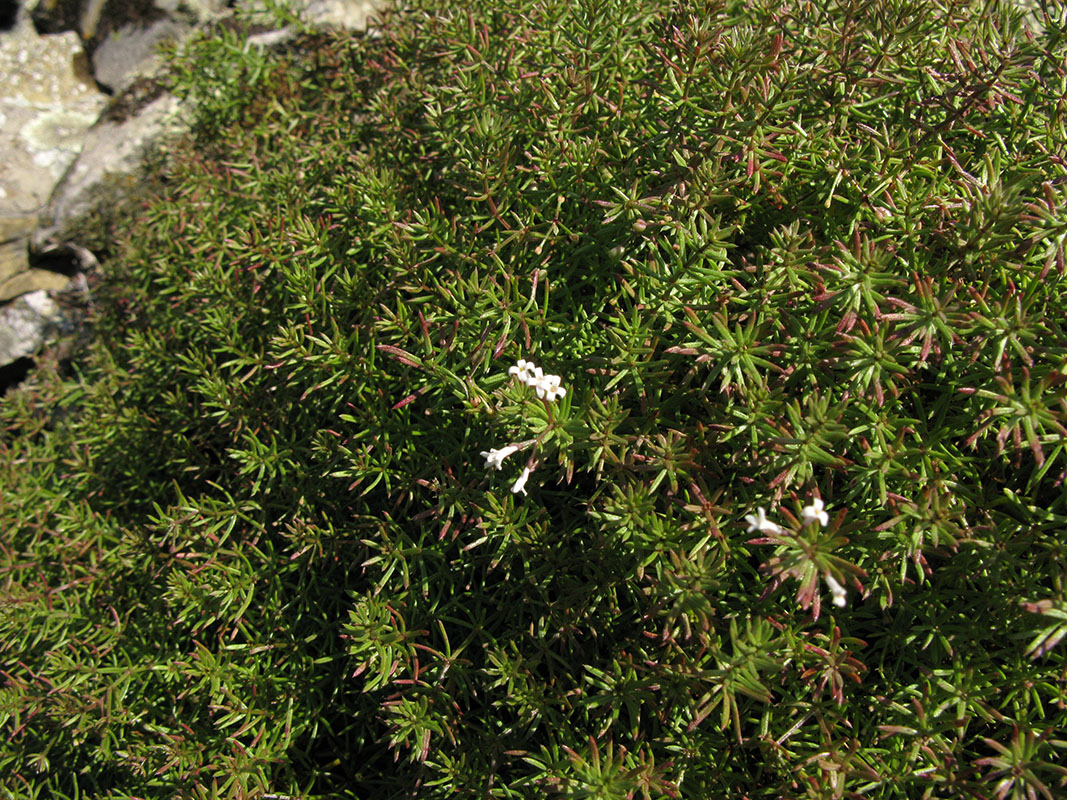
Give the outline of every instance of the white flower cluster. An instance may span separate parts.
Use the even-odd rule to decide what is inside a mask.
[[[541,368],[524,359],[519,359],[515,366],[509,367],[509,374],[518,377],[523,383],[534,388],[539,399],[553,401],[558,397],[566,396],[566,389],[560,386],[561,376],[544,374]]]
[[[561,378],[557,375],[546,375],[541,368],[524,359],[519,359],[515,366],[509,367],[509,375],[517,377],[525,384],[534,388],[539,399],[551,402],[566,395],[566,390],[561,385]],[[486,459],[486,468],[502,469],[504,460],[520,449],[520,445],[510,444],[500,448],[495,448],[488,451],[481,451],[480,455]],[[511,487],[512,493],[526,493],[526,483],[536,463],[532,457]],[[531,443],[523,443],[523,447]]]
[[[765,508],[759,507],[756,514],[745,515],[745,520],[748,524],[747,533],[758,532],[778,535],[784,533],[783,527],[766,518]],[[803,526],[807,527],[817,521],[823,526],[829,525],[829,515],[825,509],[824,502],[821,498],[814,498],[811,504],[803,508],[800,515]],[[847,600],[847,591],[829,572],[822,576],[831,592],[833,604],[838,607],[845,607]]]

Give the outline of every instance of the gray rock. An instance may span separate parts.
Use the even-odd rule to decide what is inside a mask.
[[[91,58],[96,82],[114,92],[121,92],[139,77],[151,73],[158,64],[157,49],[164,41],[180,41],[190,35],[198,25],[219,15],[226,8],[226,0],[40,0],[33,11],[33,20],[39,31],[58,32],[74,31],[79,35],[86,51]]]
[[[159,146],[166,136],[180,132],[183,128],[183,111],[179,100],[170,94],[163,93],[148,100],[144,106],[126,109],[128,116],[119,120],[111,120],[105,116],[87,132],[81,154],[56,187],[42,217],[42,227],[34,234],[34,247],[38,249],[60,240],[71,223],[93,210],[103,200],[135,185],[146,153],[151,148]]]
[[[386,5],[385,0],[292,0],[291,9],[304,23],[313,27],[346,29],[359,32],[371,32],[371,23],[378,11]],[[294,37],[296,33],[292,25],[249,34],[247,41],[249,45],[267,48],[281,45]],[[257,19],[269,26],[274,19],[272,12],[259,0],[238,1],[238,6],[243,14],[254,24]]]
[[[37,225],[37,217],[33,215],[0,216],[0,242],[9,242],[15,240],[26,238],[34,229]]]
[[[57,291],[63,289],[68,285],[70,280],[67,276],[48,270],[29,267],[28,262],[22,261],[22,270],[0,283],[0,302],[7,301],[20,296],[38,291]],[[26,242],[0,244],[0,258],[2,258],[5,250],[13,250],[17,248],[26,253]]]
[[[84,136],[106,103],[106,97],[98,91],[87,70],[89,64],[76,33],[39,36],[24,16],[19,16],[13,29],[0,34],[0,305],[20,295],[64,288],[70,280],[64,275],[31,266],[27,239],[38,224],[38,213],[46,203],[56,183],[81,151]],[[0,320],[15,319],[23,328],[12,332],[0,321],[0,340],[5,346],[0,352],[18,353],[10,358],[20,358],[35,340],[25,334],[28,312],[1,306]]]
[[[0,288],[11,279],[29,269],[28,255],[25,240],[34,227],[36,221],[36,217],[10,217],[0,219]]]
[[[135,185],[145,153],[161,144],[167,136],[180,133],[186,126],[187,112],[173,95],[151,90],[157,85],[151,76],[136,83],[115,99],[100,121],[84,135],[82,152],[57,184],[42,218],[42,227],[34,236],[34,249],[62,243],[65,229],[77,219],[83,216],[118,187]],[[302,0],[301,13],[319,26],[335,25],[364,29],[373,12],[382,2],[363,0]],[[202,0],[201,13],[210,14],[220,0]],[[271,37],[268,33],[259,43],[266,46],[283,40],[284,36]],[[122,115],[111,113],[118,107],[125,109]],[[94,57],[99,56],[103,50],[98,49]]]
[[[0,242],[0,289],[16,276],[25,272],[30,268],[26,244],[23,240]],[[7,298],[0,296],[0,302]]]
[[[167,0],[156,0],[149,12],[138,17],[126,20],[121,17],[111,20],[106,32],[97,31],[92,51],[93,74],[97,82],[117,93],[129,87],[137,78],[154,74],[160,66],[158,48],[165,42],[181,42],[194,33],[199,25],[217,17],[225,7],[225,0],[202,0],[198,2],[180,3]]]
[[[56,290],[64,288],[70,280],[65,276],[48,270],[35,268],[30,265],[27,243],[30,234],[36,226],[37,218],[32,216],[0,217],[0,304],[23,294],[40,290]]]
[[[384,5],[380,0],[303,0],[303,11],[299,14],[306,22],[319,27],[332,27],[362,31],[367,29],[376,12]]]
[[[27,25],[0,36],[0,217],[21,216],[34,213],[46,203],[56,183],[80,152],[84,135],[97,118],[107,102],[106,96],[99,92],[87,71],[88,62],[77,36],[73,33],[39,36]]]
[[[39,216],[39,225],[29,237],[38,259],[61,256],[84,289],[84,270],[92,270],[96,259],[68,234],[103,202],[115,201],[138,188],[146,152],[165,146],[166,138],[187,129],[185,108],[154,79],[157,47],[166,39],[182,40],[224,10],[228,0],[38,0],[33,15],[39,30],[55,32],[41,36],[22,16],[14,31],[0,34],[0,366],[35,354],[53,338],[71,332],[76,320],[51,298],[55,291],[75,285],[66,275],[32,267],[27,251],[27,232]],[[371,15],[385,0],[295,0],[293,9],[311,25],[366,30]],[[239,0],[245,12],[260,11],[250,22],[262,21],[258,34],[248,43],[267,47],[286,41],[291,30],[274,31],[278,21],[261,0]],[[110,103],[98,89],[96,81],[117,93]]]
[[[336,28],[357,31],[366,31],[377,12],[388,4],[388,0],[288,0],[288,8],[308,25],[320,28]],[[251,21],[275,27],[277,25],[274,14],[263,0],[236,0],[236,7]],[[267,41],[274,38],[264,34],[260,34],[254,37],[250,37],[250,41]],[[283,28],[278,34],[288,32],[289,28]],[[283,4],[287,0],[280,0]]]
[[[158,48],[163,42],[180,40],[190,32],[191,28],[170,19],[162,18],[147,24],[128,23],[112,33],[96,47],[92,55],[93,73],[98,83],[115,92],[120,92],[126,89],[139,77],[156,69],[159,61],[157,54]]]
[[[71,331],[71,323],[58,304],[42,289],[24,295],[0,309],[0,367],[26,357],[32,357],[46,344],[57,336]]]

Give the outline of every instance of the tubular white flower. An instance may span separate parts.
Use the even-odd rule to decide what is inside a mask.
[[[824,526],[828,525],[829,519],[828,513],[824,509],[824,504],[821,498],[814,498],[811,505],[802,508],[801,515],[804,526],[808,526],[817,520]]]
[[[748,524],[747,532],[750,533],[757,531],[766,533],[779,534],[784,530],[777,524],[767,519],[765,509],[759,506],[756,514],[750,515],[746,515],[745,520]]]
[[[845,588],[830,574],[826,572],[824,579],[831,592],[833,604],[838,607],[844,607],[846,604],[846,597],[847,593]]]
[[[523,471],[519,478],[515,481],[511,488],[512,493],[517,493],[521,491],[524,495],[526,494],[525,485],[531,473],[531,469],[527,466]]]
[[[493,467],[498,470],[502,469],[502,464],[505,459],[519,449],[516,445],[509,445],[499,449],[492,449],[489,451],[483,451],[479,454],[486,459],[486,468]]]
[[[559,387],[552,387],[544,389],[544,396],[542,399],[553,401],[566,395],[566,389]]]

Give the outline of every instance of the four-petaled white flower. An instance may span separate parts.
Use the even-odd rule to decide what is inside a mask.
[[[522,382],[527,383],[534,370],[537,369],[534,364],[523,359],[519,359],[516,365],[509,368],[509,374],[513,376],[517,376]]]
[[[526,494],[525,485],[531,473],[530,467],[526,466],[518,479],[514,483],[511,488],[511,493],[517,493],[521,491],[524,495]]]
[[[546,375],[534,385],[538,398],[551,401],[566,394],[566,390],[560,386],[561,377],[557,375]]]
[[[814,498],[811,505],[804,507],[801,512],[801,516],[804,526],[808,526],[817,520],[824,526],[828,525],[829,519],[828,513],[824,509],[824,503],[821,498]]]
[[[545,374],[541,368],[524,359],[519,359],[515,365],[509,368],[509,374],[516,377],[525,384],[535,389],[539,399],[553,401],[558,397],[566,396],[566,389],[560,386],[561,376]]]
[[[492,449],[489,451],[483,451],[479,454],[486,459],[486,468],[493,467],[499,471],[502,467],[502,462],[509,456],[519,449],[516,445],[508,445],[499,449]]]
[[[833,604],[838,607],[844,607],[846,604],[846,589],[830,574],[826,572],[824,579],[831,592]]]
[[[756,514],[746,515],[745,520],[748,524],[747,532],[750,533],[757,531],[766,533],[779,534],[783,532],[782,528],[775,523],[767,519],[765,509],[759,506]]]

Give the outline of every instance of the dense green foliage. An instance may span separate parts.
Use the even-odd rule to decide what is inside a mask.
[[[1067,217],[1067,16],[1027,30],[1013,6],[952,0],[729,0],[507,0],[485,5],[417,0],[370,38],[306,33],[281,51],[262,52],[222,29],[175,60],[175,87],[199,103],[195,131],[171,151],[159,196],[122,219],[97,305],[96,339],[78,382],[46,377],[4,400],[0,449],[0,794],[12,797],[748,797],[1056,797],[1067,787],[1066,633]],[[550,403],[507,373],[523,357],[561,376],[566,395]],[[497,471],[481,453],[519,444]],[[526,494],[509,491],[527,465]]]

